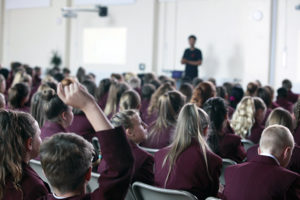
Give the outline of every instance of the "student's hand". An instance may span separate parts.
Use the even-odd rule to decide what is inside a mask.
[[[82,85],[77,81],[75,81],[69,85],[63,86],[62,82],[58,84],[57,93],[61,100],[66,104],[79,109],[84,110],[89,104],[93,104],[95,101],[94,97],[91,96],[83,85]]]

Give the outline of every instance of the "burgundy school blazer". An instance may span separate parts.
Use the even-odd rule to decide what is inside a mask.
[[[141,149],[134,143],[130,141],[129,142],[132,152],[134,159],[133,175],[132,178],[131,183],[135,182],[136,181],[142,182],[151,185],[153,185],[154,181],[154,175],[153,170],[154,164],[154,160],[153,156]],[[99,168],[98,170],[101,175],[103,171],[105,171],[107,167],[106,162],[102,160],[100,163]]]
[[[262,124],[264,127],[266,123],[268,118],[272,111],[272,109],[271,108],[267,108],[265,115],[265,117],[261,124]]]
[[[170,126],[154,134],[148,134],[147,140],[140,144],[141,146],[149,148],[160,149],[165,147],[171,144],[172,142],[173,136],[175,131],[175,127],[174,126]],[[152,125],[148,127],[148,133],[150,133],[153,128],[155,124],[154,122]]]
[[[58,133],[67,132],[67,130],[63,128],[60,124],[54,122],[48,121],[46,121],[41,129],[41,139],[44,141],[47,137],[51,137],[53,135]]]
[[[225,178],[226,184],[223,195],[225,200],[242,200],[240,199],[247,200],[289,200],[300,199],[300,176],[296,173],[282,167],[278,165],[276,161],[272,158],[267,156],[257,156],[249,162],[228,167],[225,171]]]
[[[220,151],[219,156],[223,158],[227,158],[233,160],[238,163],[242,162],[246,157],[246,152],[241,142],[241,137],[237,135],[233,134],[224,134],[224,136],[220,138],[219,145],[219,149]]]
[[[229,119],[231,119],[235,110],[235,109],[230,106],[227,106],[228,114]]]
[[[101,109],[104,110],[106,105],[108,96],[108,92],[104,94],[101,98],[101,99],[98,100],[98,104]]]
[[[274,109],[280,107],[276,102],[272,102],[271,108]]]
[[[78,115],[74,115],[74,118],[72,123],[67,129],[68,132],[72,132],[77,134],[83,137],[89,141],[92,141],[90,140],[93,139],[88,137],[92,135],[90,134],[94,134],[95,132],[92,126],[85,115],[86,114],[76,114]]]
[[[149,126],[154,122],[155,122],[158,117],[158,115],[157,111],[155,111],[151,114],[149,115],[147,110],[146,108],[146,112],[142,113],[143,118],[142,118],[144,123],[145,123]]]
[[[286,99],[282,98],[278,98],[276,102],[279,106],[287,110],[291,113],[293,112],[293,103],[292,103]]]
[[[155,154],[155,185],[159,187],[170,189],[184,190],[189,192],[195,195],[199,200],[204,199],[210,196],[217,196],[218,192],[219,184],[219,178],[221,171],[222,163],[222,159],[218,156],[212,152],[206,151],[208,164],[208,169],[210,177],[208,175],[202,151],[198,142],[193,138],[191,145],[179,155],[179,156],[173,167],[167,182],[165,186],[165,182],[168,172],[169,168],[168,161],[163,167],[162,165],[165,158],[170,149],[170,147],[163,148]]]
[[[6,107],[11,110],[23,112],[30,113],[30,108],[26,106],[18,108],[12,108]]]
[[[141,118],[146,124],[145,120],[146,121],[145,119],[147,118],[148,114],[147,110],[149,106],[150,102],[151,101],[147,99],[143,99],[141,102],[140,112],[141,116]]]
[[[127,193],[129,186],[133,169],[133,163],[134,161],[131,150],[124,132],[123,128],[119,127],[118,128],[97,132],[92,135],[98,138],[101,147],[102,155],[102,160],[106,162],[107,167],[101,174],[98,180],[99,182],[99,188],[92,193],[79,195],[64,199],[65,200],[120,200],[124,199]],[[51,194],[48,195],[38,200],[58,200]]]
[[[294,104],[295,103],[296,103],[299,97],[299,95],[292,92],[293,91],[288,91],[287,98],[287,100]]]
[[[251,140],[253,143],[258,144],[262,133],[264,129],[264,126],[260,124],[257,122],[255,122],[252,127],[250,133],[251,134],[247,136],[247,139]]]
[[[300,174],[300,146],[296,145],[295,145],[291,158],[290,162],[287,168],[292,171],[297,173]],[[254,158],[258,155],[258,149],[259,145],[258,144],[251,147],[247,150],[247,159],[248,161],[253,159]]]
[[[23,175],[20,184],[20,190],[15,189],[11,181],[8,180],[4,189],[4,195],[3,200],[33,200],[37,199],[50,193],[51,192],[49,187],[47,183],[43,181],[33,169],[27,164],[23,163],[22,166],[23,171]]]

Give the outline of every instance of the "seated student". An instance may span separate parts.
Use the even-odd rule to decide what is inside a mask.
[[[287,99],[287,95],[288,93],[287,89],[282,87],[277,90],[277,95],[278,93],[276,103],[281,107],[287,110],[291,113],[292,113],[293,107],[293,103],[292,103]]]
[[[18,83],[13,86],[13,87],[9,89],[8,94],[8,108],[12,109],[13,110],[21,111],[25,112],[29,112],[29,107],[26,106],[26,104],[29,100],[30,92],[30,90],[27,84],[23,83]]]
[[[133,176],[131,182],[132,183],[137,181],[152,185],[154,181],[154,174],[153,172],[154,160],[153,156],[143,150],[137,146],[138,144],[146,139],[146,125],[142,121],[139,116],[137,112],[133,110],[125,110],[114,115],[111,120],[112,125],[115,127],[123,126],[131,148],[134,158]],[[106,163],[102,160],[100,163],[99,171],[100,175],[106,167]]]
[[[272,87],[268,85],[264,86],[265,89],[267,89],[267,92],[268,90],[271,96],[272,103],[271,108],[274,109],[280,106],[275,102],[277,101],[273,101],[274,99],[274,91],[273,87]]]
[[[243,161],[246,156],[245,150],[241,142],[241,138],[234,134],[229,134],[225,132],[226,130],[228,116],[227,114],[228,112],[224,100],[218,97],[216,98],[211,98],[203,105],[203,109],[208,115],[210,119],[210,125],[208,131],[208,137],[207,142],[213,152],[223,158],[228,158],[233,160],[239,163]]]
[[[293,126],[293,119],[290,113],[284,109],[280,108],[275,108],[272,112],[269,117],[266,124],[266,127],[277,124],[280,125],[287,127],[290,131],[292,134],[294,129]],[[300,148],[296,143],[295,145],[291,159],[291,160],[288,166],[288,169],[295,172],[300,173],[300,162],[299,158],[300,154]],[[250,160],[255,157],[258,153],[257,148],[258,150],[259,145],[255,145],[247,150],[247,159]]]
[[[269,116],[272,111],[272,98],[270,93],[265,87],[261,87],[257,89],[256,96],[262,99],[264,102],[266,106],[266,111],[264,120],[262,121],[262,125],[264,126]]]
[[[179,92],[175,91],[171,91],[166,93],[159,98],[158,105],[158,116],[155,122],[152,123],[148,128],[148,136],[146,141],[142,143],[141,142],[141,146],[150,148],[159,149],[167,146],[171,144],[174,134],[175,127],[177,120],[178,115],[181,109],[185,102],[185,97]]]
[[[296,144],[300,145],[300,100],[298,100],[294,108],[295,125],[296,128],[295,129],[294,135],[294,139]]]
[[[179,90],[182,94],[184,94],[186,98],[186,102],[190,102],[193,92],[193,86],[189,83],[182,83]]]
[[[229,119],[231,119],[234,112],[234,109],[230,106],[229,105],[229,95],[226,88],[227,87],[221,86],[217,87],[216,88],[216,96],[221,98],[225,100],[226,106],[228,111],[228,115]]]
[[[205,140],[207,136],[207,132],[209,120],[207,114],[201,109],[194,104],[187,104],[182,109],[179,115],[175,133],[175,137],[171,145],[158,151],[155,155],[155,185],[159,187],[170,189],[185,190],[195,195],[200,200],[210,196],[217,196],[219,185],[219,177],[221,172],[222,162],[221,158],[209,150],[209,148]]]
[[[203,82],[202,82],[195,88],[190,102],[193,103],[194,103],[200,108],[202,108],[203,105],[209,98],[217,96],[216,95],[216,89],[214,85],[211,82],[205,81]]]
[[[286,79],[285,78],[282,82],[282,87],[287,89],[288,93],[287,91],[287,100],[294,104],[295,103],[296,103],[299,98],[299,95],[294,93],[291,91],[292,87],[292,82],[290,80]]]
[[[51,192],[48,186],[36,173],[29,165],[30,160],[38,156],[39,149],[41,142],[39,125],[37,123],[29,114],[22,112],[0,110],[0,162],[0,169],[1,173],[0,178],[0,199],[7,200],[15,200],[19,199],[28,200],[35,200],[42,196],[46,195]]]
[[[125,92],[121,95],[119,106],[119,110],[122,111],[126,110],[133,109],[138,111],[140,109],[141,103],[140,95],[134,90],[129,90]]]
[[[240,102],[244,96],[244,92],[241,86],[240,85],[236,85],[234,86],[233,86],[230,93],[229,94],[229,101],[230,107],[233,107],[231,108],[236,109],[237,106]]]
[[[89,133],[95,133],[94,129],[85,115],[81,110],[74,108],[73,111],[74,116],[71,124],[68,128],[67,126],[67,131],[75,133],[82,136],[83,137],[89,141],[90,141],[93,139],[88,136],[92,135]],[[89,80],[84,80],[82,83],[82,84],[93,97],[95,97],[96,89],[97,88],[95,83],[93,81]]]
[[[65,104],[74,107],[83,111],[94,128],[96,132],[93,136],[97,137],[101,145],[102,159],[106,164],[106,169],[101,175],[99,179],[99,188],[90,194],[85,194],[85,188],[91,177],[93,147],[90,143],[78,135],[70,133],[63,133],[54,135],[43,143],[40,150],[41,164],[47,178],[53,189],[53,194],[44,197],[43,200],[56,200],[61,199],[84,200],[96,199],[100,200],[115,199],[124,199],[130,183],[133,166],[133,159],[130,147],[125,136],[123,129],[119,127],[114,129],[97,104],[96,100],[89,94],[83,86],[76,82],[68,86],[63,87],[59,83],[58,92],[59,96]]]
[[[5,97],[1,92],[0,95],[0,109],[5,109],[6,107],[6,102]]]
[[[99,105],[101,109],[104,109],[106,105],[108,96],[109,89],[111,84],[111,80],[107,78],[108,79],[102,79],[100,82],[98,87],[96,96],[98,101],[98,105]]]
[[[243,199],[244,200],[262,199],[266,200],[277,199],[300,199],[300,176],[296,173],[285,169],[289,162],[293,151],[294,145],[293,137],[288,128],[280,125],[274,125],[265,129],[261,138],[258,151],[259,155],[250,161],[242,164],[228,167],[225,172],[225,177],[226,185],[224,191],[224,199],[235,200]]]
[[[42,140],[55,134],[62,132],[67,132],[67,128],[72,124],[73,119],[73,115],[72,108],[69,106],[63,103],[54,90],[50,88],[49,88],[42,91],[43,92],[42,97],[44,101],[43,112],[45,113],[46,121],[45,121],[43,126],[41,129],[41,136]]]
[[[256,93],[258,88],[258,84],[254,82],[249,82],[247,86],[246,92],[246,96],[252,96],[252,97],[256,96]]]
[[[44,109],[43,107],[45,102],[43,98],[43,93],[39,91],[34,94],[31,100],[30,113],[38,123],[40,127],[43,127],[45,120],[45,116]]]
[[[174,90],[173,86],[169,83],[164,83],[155,91],[151,97],[150,103],[147,111],[147,115],[144,119],[143,117],[144,122],[148,125],[151,125],[157,118],[159,107],[158,109],[159,105],[158,104],[159,98],[167,92],[172,91]]]
[[[231,126],[236,134],[244,138],[250,139],[253,143],[257,144],[259,142],[261,134],[264,128],[261,124],[264,118],[265,114],[266,107],[264,103],[260,98],[256,97],[253,97],[245,96],[238,105],[237,108],[234,113],[231,122]]]
[[[137,77],[134,75],[128,80],[128,83],[132,89],[134,89],[140,96],[141,94],[141,80]]]
[[[144,121],[145,117],[146,119],[148,115],[147,114],[147,110],[149,106],[152,95],[155,91],[156,89],[154,85],[150,84],[147,84],[143,85],[143,86],[141,90],[141,105],[140,109],[141,117],[143,120]]]

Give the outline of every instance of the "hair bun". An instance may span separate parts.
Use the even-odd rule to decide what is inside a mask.
[[[50,101],[56,94],[55,90],[54,90],[51,88],[46,88],[48,89],[44,89],[42,92],[42,98],[47,101]]]
[[[69,85],[75,82],[73,78],[67,77],[61,81],[62,86],[64,87]]]

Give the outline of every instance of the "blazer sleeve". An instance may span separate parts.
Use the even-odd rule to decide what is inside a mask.
[[[114,129],[98,132],[94,135],[98,137],[101,147],[102,155],[102,159],[105,160],[107,166],[105,170],[101,174],[99,178],[99,188],[94,191],[91,195],[91,199],[100,200],[120,199],[124,199],[128,189],[131,180],[133,165],[133,158],[131,150],[124,132],[123,128],[119,127]]]
[[[300,199],[300,176],[297,176],[297,178],[289,189],[287,193],[287,199]]]
[[[141,166],[140,172],[136,178],[139,181],[143,182],[147,184],[152,185],[154,184],[154,175],[153,170],[154,164],[154,160],[153,156],[149,155],[145,160],[143,163],[142,168]]]

